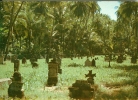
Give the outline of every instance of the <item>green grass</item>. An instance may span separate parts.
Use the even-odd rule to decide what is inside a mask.
[[[88,72],[88,70],[92,70],[96,75],[95,79],[95,83],[98,87],[96,93],[95,100],[110,100],[115,99],[120,100],[133,99],[138,99],[138,75],[137,77],[138,65],[136,64],[132,64],[130,63],[130,59],[128,56],[127,60],[120,64],[118,64],[114,61],[115,62],[111,62],[111,68],[108,67],[108,62],[105,62],[103,56],[99,56],[99,60],[96,60],[96,63],[97,67],[84,67],[84,63],[86,59],[86,56],[82,59],[74,58],[72,61],[70,58],[66,58],[62,59],[62,67],[61,65],[62,70],[62,74],[58,74],[58,82],[57,86],[49,88],[50,87],[45,87],[45,91],[44,88],[48,78],[48,65],[46,64],[44,59],[39,59],[38,61],[39,67],[36,69],[32,69],[30,62],[28,60],[26,65],[24,65],[20,63],[20,70],[19,70],[23,78],[24,86],[23,86],[26,99],[27,100],[70,100],[69,96],[67,95],[69,94],[68,87],[72,85],[76,80],[80,80],[81,79],[86,80],[85,76]],[[1,73],[0,74],[0,78],[10,78],[13,74],[13,65],[14,64],[7,60],[5,65],[0,65],[0,69]],[[8,84],[2,84],[0,87],[0,100],[3,98],[3,99],[7,100],[8,96],[7,95]],[[79,66],[77,67],[68,67],[68,65],[74,63],[79,64]]]

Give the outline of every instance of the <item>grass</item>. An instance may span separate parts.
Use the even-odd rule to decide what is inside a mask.
[[[27,100],[70,100],[69,95],[68,97],[69,92],[68,87],[72,85],[76,80],[80,80],[81,79],[86,80],[85,76],[88,72],[88,70],[92,70],[96,75],[95,79],[95,83],[98,87],[96,93],[95,100],[110,100],[114,99],[119,100],[133,99],[134,100],[138,99],[138,75],[137,77],[138,65],[136,64],[131,64],[130,62],[130,58],[128,57],[123,63],[119,64],[115,62],[116,61],[111,62],[111,68],[108,67],[108,62],[105,62],[103,56],[98,56],[100,60],[96,60],[96,66],[98,67],[84,67],[84,63],[87,57],[83,57],[83,59],[74,58],[72,61],[70,58],[66,58],[62,59],[62,67],[61,65],[62,70],[62,74],[58,74],[58,82],[57,86],[51,87],[45,87],[45,91],[44,88],[48,78],[48,65],[46,64],[44,59],[39,59],[38,61],[39,67],[35,69],[32,69],[31,64],[28,59],[27,64],[24,65],[20,63],[20,68],[19,70],[23,78],[24,85],[23,86],[26,99]],[[1,69],[0,78],[10,78],[13,74],[13,65],[14,64],[9,61],[4,62],[7,64],[3,65],[0,65],[0,71]],[[7,100],[8,98],[7,94],[8,84],[2,84],[0,87],[0,100]],[[68,65],[72,64],[75,63],[80,66],[72,67],[68,67]]]

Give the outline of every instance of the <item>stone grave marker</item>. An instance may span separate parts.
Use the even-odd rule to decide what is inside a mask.
[[[9,86],[8,91],[8,96],[14,98],[16,97],[21,99],[22,98],[24,97],[24,90],[22,88],[23,84],[21,76],[22,75],[18,72],[14,72],[13,76],[11,78],[12,82]]]
[[[23,57],[22,60],[22,64],[25,64],[27,62],[25,57]]]
[[[37,62],[37,58],[30,58],[30,61],[32,65],[32,68],[37,68],[38,66]]]
[[[92,70],[89,70],[89,73],[84,75],[86,76],[84,77],[88,77],[87,81],[89,82],[87,83],[94,84],[94,77],[96,77],[96,74],[92,74]]]
[[[48,76],[47,85],[53,86],[51,85],[56,85],[58,81],[58,64],[54,58],[53,60],[50,60],[52,61],[48,63]]]
[[[19,59],[15,59],[14,62],[14,72],[17,71],[19,71],[20,60]]]
[[[16,58],[17,60],[17,56],[16,55],[12,55],[11,57],[11,61],[13,64]]]
[[[3,64],[4,62],[4,56],[2,55],[0,55],[0,64]]]
[[[96,67],[96,62],[94,58],[91,63],[93,63],[91,65],[95,67]]]
[[[87,57],[87,60],[85,62],[85,66],[91,66],[91,62]]]
[[[120,54],[117,59],[118,64],[119,63],[122,63],[123,61],[123,56],[124,55]]]
[[[86,77],[90,77],[86,80],[76,80],[76,82],[72,84],[72,86],[68,88],[69,90],[69,96],[74,99],[81,100],[93,100],[95,95],[95,89],[93,77],[97,76],[95,75],[97,74],[92,74],[92,70],[90,70],[88,74],[85,74]]]

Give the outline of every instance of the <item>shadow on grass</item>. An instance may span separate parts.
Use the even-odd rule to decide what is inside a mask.
[[[129,100],[133,99],[134,100],[138,99],[138,74],[137,76],[138,70],[138,65],[131,65],[129,66],[125,65],[123,66],[117,65],[110,68],[113,69],[118,69],[123,71],[121,72],[116,73],[111,76],[113,78],[113,82],[108,82],[105,84],[103,84],[103,87],[99,90],[97,91],[98,97],[97,95],[96,100],[108,100],[110,99],[113,100],[111,99],[115,100],[113,99],[120,100],[124,100],[128,99]]]
[[[125,70],[130,70],[128,71],[133,70],[138,71],[138,65],[128,65],[130,66],[124,65],[117,65],[110,68],[112,68]]]

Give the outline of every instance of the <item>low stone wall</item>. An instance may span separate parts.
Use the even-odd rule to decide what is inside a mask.
[[[8,84],[8,85],[12,82],[10,78],[2,78],[4,79],[0,79],[0,85],[4,84],[4,83]]]

